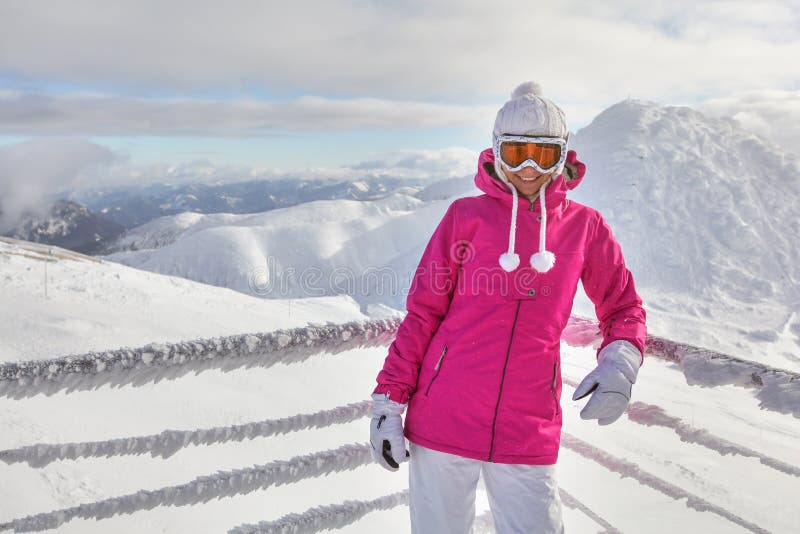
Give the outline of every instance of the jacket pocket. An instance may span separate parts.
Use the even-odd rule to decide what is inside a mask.
[[[554,417],[558,416],[560,412],[560,407],[557,392],[557,384],[558,374],[560,359],[557,357],[553,365],[553,374],[551,386],[551,390],[555,408],[555,413]]]
[[[435,381],[440,374],[444,358],[447,351],[447,345],[445,344],[439,357],[434,367],[435,373],[431,379],[426,389],[425,396],[428,396],[432,386]]]

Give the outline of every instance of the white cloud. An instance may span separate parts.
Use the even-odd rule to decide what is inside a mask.
[[[335,167],[305,167],[289,168],[222,165],[206,160],[195,160],[176,163],[159,163],[147,165],[121,165],[103,170],[104,181],[90,182],[86,186],[97,186],[130,183],[142,184],[155,183],[226,183],[250,180],[265,180],[282,178],[295,179],[326,179],[355,180],[373,177],[411,178],[436,180],[470,175],[476,171],[478,153],[458,146],[439,150],[400,150],[376,154],[374,159]]]
[[[628,95],[667,103],[726,95],[730,92],[794,87],[798,81],[797,69],[789,68],[800,55],[800,14],[794,2],[692,2],[646,3],[630,0],[597,3],[578,1],[540,3],[518,0],[495,4],[470,0],[456,3],[440,1],[378,2],[309,0],[297,3],[244,0],[234,3],[205,0],[181,1],[130,0],[110,3],[100,0],[77,0],[67,3],[21,0],[0,3],[0,72],[36,83],[54,81],[115,88],[128,94],[207,91],[245,94],[257,86],[271,98],[304,94],[438,102],[487,103],[497,107],[518,82],[537,77],[546,92],[566,107],[570,120],[585,122],[602,109]]]
[[[368,98],[336,99],[316,97],[303,97],[280,101],[262,101],[250,99],[208,100],[181,98],[136,98],[84,93],[60,94],[25,93],[18,91],[0,91],[0,134],[27,135],[55,134],[62,135],[141,135],[238,137],[243,136],[270,136],[282,131],[343,130],[358,128],[373,128],[482,125],[490,124],[496,110],[485,106],[476,107]]]
[[[29,211],[42,213],[49,209],[54,195],[66,187],[85,186],[92,182],[103,168],[113,163],[120,163],[120,158],[105,147],[84,140],[66,139],[37,139],[0,147],[0,222],[0,233],[8,231],[25,211]]]
[[[447,148],[439,150],[403,150],[378,154],[379,158],[347,166],[348,171],[362,172],[367,171],[374,175],[385,175],[443,179],[463,176],[476,173],[478,152],[463,148]]]
[[[729,117],[738,121],[744,128],[764,137],[781,147],[786,151],[800,156],[800,91],[790,91],[771,90],[740,93],[725,97],[708,100],[697,107],[702,111],[707,114],[719,117]]]

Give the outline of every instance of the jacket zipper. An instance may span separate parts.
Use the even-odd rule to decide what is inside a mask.
[[[554,364],[554,368],[552,386],[551,390],[555,405],[555,416],[558,416],[560,412],[560,409],[556,391],[557,383],[558,359]]]
[[[490,449],[488,457],[488,461],[491,462],[493,454],[496,429],[497,419],[502,392],[504,381],[515,329],[522,300],[517,300],[517,307],[512,327],[509,341],[505,358],[501,380],[494,416],[492,428],[492,433],[490,445]]]
[[[436,372],[428,385],[425,394],[427,398],[430,390],[433,383],[438,376],[441,370],[441,366],[442,362],[447,350],[447,346],[445,344],[434,368]]]

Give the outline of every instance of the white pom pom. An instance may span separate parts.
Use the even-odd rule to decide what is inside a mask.
[[[512,92],[511,99],[513,100],[525,96],[529,95],[534,96],[542,96],[542,90],[541,86],[537,82],[529,81],[521,84]]]
[[[538,272],[547,272],[555,265],[555,255],[551,252],[546,250],[543,252],[537,252],[531,256],[530,261],[531,266]]]
[[[502,254],[499,258],[499,263],[502,268],[507,272],[511,272],[519,266],[520,260],[518,254],[514,253],[507,253]]]

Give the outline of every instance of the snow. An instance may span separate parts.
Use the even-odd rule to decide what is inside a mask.
[[[1,361],[42,359],[126,346],[139,346],[148,343],[213,337],[225,334],[259,332],[302,325],[324,317],[336,317],[343,322],[365,318],[352,298],[344,295],[291,301],[256,299],[232,290],[200,284],[181,278],[151,273],[52,247],[0,238],[0,282],[3,303],[13,303],[13,311],[5,306],[0,319]],[[53,249],[56,261],[45,262],[49,248]],[[45,298],[45,264],[47,268],[47,298]]]
[[[408,510],[403,504],[408,472],[388,473],[370,460],[366,431],[367,397],[385,355],[385,346],[349,348],[331,354],[324,346],[291,363],[197,370],[189,358],[182,364],[194,372],[117,384],[97,380],[89,387],[18,398],[1,397],[0,477],[15,483],[0,487],[0,524],[13,521],[18,530],[58,527],[58,532],[220,531],[254,528],[269,531],[304,532],[312,525],[346,525],[349,532],[407,532]],[[577,319],[568,331],[569,340],[581,340],[587,347],[563,346],[565,439],[558,465],[566,527],[572,531],[627,531],[670,532],[675,528],[720,532],[755,531],[790,532],[798,526],[791,511],[798,475],[796,458],[800,456],[800,429],[796,417],[761,408],[751,389],[733,385],[693,386],[676,363],[650,356],[640,372],[628,416],[606,428],[579,419],[582,402],[569,401],[574,387],[594,362],[593,324]],[[143,292],[147,284],[159,289],[171,278],[57,251],[49,272],[86,271],[66,289],[49,293],[50,299],[30,299],[68,316],[81,309],[87,321],[93,296],[87,286],[108,280],[104,314],[123,304],[135,314],[124,283]],[[18,266],[11,288],[40,282],[34,255],[37,246],[4,246],[5,264]],[[282,304],[183,280],[197,299],[205,292],[270,306]],[[274,315],[262,315],[276,328],[266,328],[263,318],[250,335],[230,331],[251,351],[260,331],[301,326],[280,324],[284,306]],[[196,351],[204,343],[181,340],[178,334],[151,347],[151,363],[177,346]],[[479,487],[476,531],[491,532],[485,488]],[[306,321],[310,333],[327,327],[331,312],[323,308]],[[118,345],[115,330],[95,330],[93,344]],[[284,343],[300,347],[314,337],[283,334]],[[160,318],[178,325],[182,318],[166,307]],[[132,346],[147,346],[149,332],[142,328]],[[67,346],[87,346],[79,330]],[[45,337],[52,334],[45,323],[37,326]],[[206,344],[224,350],[225,341]],[[139,312],[153,305],[143,299]],[[122,276],[103,277],[103,269]]]
[[[401,194],[370,201],[321,201],[249,216],[194,214],[158,220],[128,236],[139,250],[113,254],[147,271],[50,247],[0,238],[0,511],[0,529],[70,532],[308,532],[341,527],[349,533],[408,533],[407,464],[391,474],[373,462],[367,441],[368,397],[386,354],[386,334],[396,323],[403,295],[328,295],[293,299],[256,297],[243,280],[271,254],[291,265],[363,268],[388,265],[402,273],[414,269],[425,240],[450,200],[434,187],[421,197]],[[565,332],[562,356],[564,428],[557,467],[567,532],[799,532],[795,503],[800,476],[800,402],[798,398],[798,309],[790,281],[797,280],[797,252],[790,240],[796,214],[795,171],[769,146],[689,111],[628,102],[596,121],[578,149],[591,168],[583,186],[617,233],[646,302],[651,338],[627,414],[608,427],[580,419],[585,400],[570,401],[575,387],[595,365],[596,327],[593,322],[575,317]],[[681,152],[676,133],[725,159],[781,170],[781,199],[768,186],[758,192],[771,214],[783,221],[785,236],[777,236],[750,203],[755,195],[748,183],[739,197],[729,196],[731,173],[703,166],[709,180],[683,178],[680,157],[697,165],[697,154]],[[718,213],[669,195],[719,190],[720,209],[740,214],[717,225]],[[631,189],[624,180],[639,177],[655,192],[651,202],[621,204]],[[493,531],[483,484],[477,492],[476,533]],[[633,156],[670,164],[669,172],[630,170]],[[591,318],[592,306],[580,291],[575,311]],[[743,150],[724,156],[733,135]],[[742,221],[763,239],[752,239]]]
[[[651,333],[794,371],[800,370],[800,337],[795,333],[776,338],[775,332],[800,328],[796,314],[800,307],[800,250],[795,243],[800,226],[800,167],[796,158],[726,119],[713,119],[687,107],[662,106],[649,102],[626,100],[607,109],[573,137],[572,145],[587,164],[587,174],[580,186],[570,194],[576,200],[598,208],[609,222],[622,247],[648,313],[648,326]],[[583,299],[575,307],[582,315],[591,315],[593,308]]]

